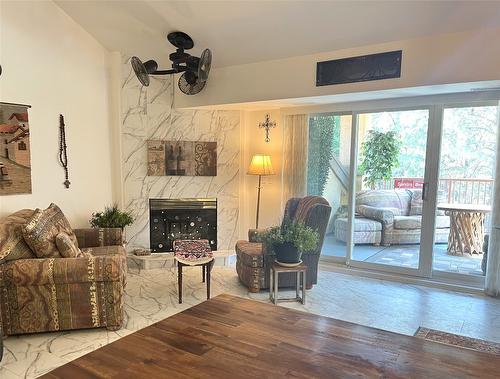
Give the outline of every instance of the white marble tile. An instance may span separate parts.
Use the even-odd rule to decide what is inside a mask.
[[[10,363],[6,363],[0,362],[0,367],[4,367],[7,371],[24,378],[35,378],[44,374],[70,361],[46,351],[37,351],[39,352],[34,352],[23,358]]]
[[[149,248],[149,198],[214,197],[218,199],[218,247],[225,249],[233,247],[237,237],[239,196],[240,118],[238,111],[179,110],[173,109],[173,86],[177,82],[171,77],[151,77],[150,87],[142,87],[139,83],[130,67],[129,57],[122,57],[122,161],[123,185],[125,205],[136,218],[135,224],[127,228],[128,251],[138,247]],[[147,177],[147,139],[158,139],[196,141],[217,141],[218,157],[218,172],[216,177]]]
[[[0,378],[5,379],[19,379],[22,377],[9,370],[4,367],[0,366]]]

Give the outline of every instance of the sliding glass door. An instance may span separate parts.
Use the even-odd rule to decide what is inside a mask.
[[[352,229],[352,249],[350,265],[360,267],[371,267],[387,271],[405,272],[418,275],[419,264],[423,201],[422,190],[424,183],[429,114],[429,109],[417,109],[364,113],[357,114],[357,154],[353,185],[355,189]]]
[[[445,107],[443,111],[442,134],[442,142],[439,157],[439,169],[438,186],[432,266],[435,276],[455,274],[460,275],[463,281],[467,281],[467,277],[481,276],[485,275],[486,261],[484,252],[487,248],[489,231],[491,226],[490,215],[493,199],[493,188],[495,176],[496,152],[496,145],[498,129],[498,107],[494,105],[475,105],[465,104],[461,106]]]
[[[427,105],[416,106],[401,100],[405,107],[389,101],[378,107],[370,102],[337,112],[312,114],[309,121],[308,194],[323,196],[331,203],[332,212],[322,253],[327,260],[341,261],[352,267],[454,281],[463,284],[481,284],[485,266],[484,255],[490,224],[498,128],[498,100],[463,103],[431,102]]]

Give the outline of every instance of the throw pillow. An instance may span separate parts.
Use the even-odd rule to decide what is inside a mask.
[[[68,234],[64,232],[60,232],[56,237],[56,245],[58,249],[60,254],[65,258],[74,258],[81,257],[84,255],[80,250],[75,244]]]
[[[35,258],[37,257],[26,243],[23,237],[22,232],[23,227],[26,222],[32,215],[34,211],[30,209],[23,209],[4,218],[0,222],[0,261],[8,261],[20,259]]]
[[[422,191],[423,190],[417,189],[411,191],[411,196],[410,211],[409,215],[411,216],[418,215],[422,215],[423,206]]]
[[[422,215],[423,208],[422,191],[421,189],[411,190],[411,197],[410,214],[411,216],[416,215]],[[441,190],[438,190],[437,199],[438,204],[446,202],[446,193]],[[437,210],[437,216],[446,214],[441,210]]]
[[[77,239],[67,219],[57,205],[51,204],[47,209],[43,210],[37,209],[33,214],[23,229],[23,236],[26,242],[31,248],[38,258],[56,258],[61,256],[56,244],[56,236],[61,232],[65,232],[78,248]]]

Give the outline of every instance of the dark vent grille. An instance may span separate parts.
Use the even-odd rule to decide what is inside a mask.
[[[367,81],[395,78],[399,78],[401,74],[402,50],[347,58],[326,61],[317,63],[316,82],[316,86],[320,86]]]

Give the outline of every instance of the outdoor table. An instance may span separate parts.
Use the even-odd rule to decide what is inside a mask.
[[[438,204],[437,209],[444,210],[446,215],[450,216],[450,232],[448,240],[448,254],[453,255],[462,255],[466,253],[471,254],[482,254],[482,249],[484,238],[484,222],[486,213],[491,212],[491,207],[487,205],[473,204]]]

